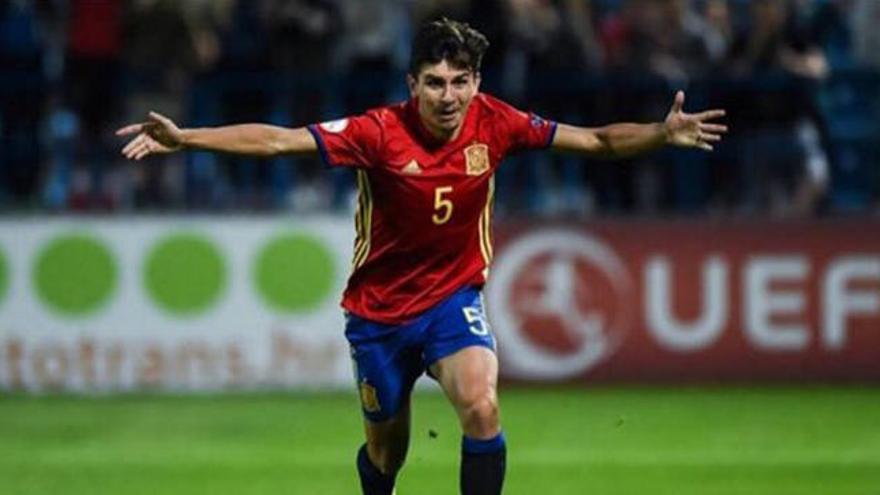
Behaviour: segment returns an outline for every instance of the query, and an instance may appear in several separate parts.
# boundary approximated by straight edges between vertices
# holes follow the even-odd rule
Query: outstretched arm
[[[663,146],[668,145],[712,151],[712,143],[720,141],[721,135],[727,131],[727,126],[709,122],[725,115],[724,110],[711,110],[693,114],[683,113],[684,97],[683,91],[677,91],[671,108],[664,122],[645,124],[619,123],[597,128],[586,128],[563,124],[559,124],[552,144],[553,150],[572,151],[602,157],[625,157],[655,150]]]
[[[121,136],[137,135],[122,149],[122,154],[130,159],[139,160],[152,154],[169,153],[183,149],[191,149],[213,151],[265,157],[277,155],[316,152],[318,148],[311,134],[303,127],[293,129],[264,124],[245,124],[206,128],[181,129],[171,120],[164,116],[155,112],[150,112],[147,121],[126,126],[116,131],[116,135]]]

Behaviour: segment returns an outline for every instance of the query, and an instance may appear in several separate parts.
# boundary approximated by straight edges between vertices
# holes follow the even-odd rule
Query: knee
[[[471,398],[464,402],[461,414],[464,432],[467,435],[476,438],[484,438],[494,436],[499,431],[499,408],[497,398],[494,393],[484,393]]]

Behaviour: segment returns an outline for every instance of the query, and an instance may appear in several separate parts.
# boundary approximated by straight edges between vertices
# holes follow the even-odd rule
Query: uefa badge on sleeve
[[[324,122],[319,124],[322,129],[328,132],[333,133],[339,133],[345,130],[349,123],[349,119],[345,118],[335,120],[326,122]]]
[[[480,143],[469,146],[464,150],[466,161],[466,171],[467,175],[472,176],[481,175],[490,169],[490,163],[488,151],[488,145]]]

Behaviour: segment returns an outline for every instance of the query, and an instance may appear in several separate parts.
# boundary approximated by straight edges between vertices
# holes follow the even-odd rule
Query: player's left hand
[[[685,96],[683,91],[678,91],[664,123],[668,143],[680,147],[695,147],[707,151],[713,151],[713,144],[721,140],[721,134],[727,133],[727,125],[708,122],[724,116],[726,111],[719,109],[715,109],[692,114],[683,112]]]

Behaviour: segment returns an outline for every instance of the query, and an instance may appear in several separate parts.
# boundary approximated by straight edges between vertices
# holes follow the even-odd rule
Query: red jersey
[[[356,235],[352,271],[341,305],[352,313],[369,320],[394,324],[406,322],[468,284],[478,286],[485,282],[492,256],[491,222],[495,172],[504,156],[515,150],[550,146],[557,124],[518,110],[499,100],[484,94],[477,94],[471,101],[458,136],[452,141],[441,143],[431,136],[420,120],[416,100],[372,110],[362,115],[307,127],[317,142],[322,158],[328,165],[356,167],[359,195],[355,219]]]

